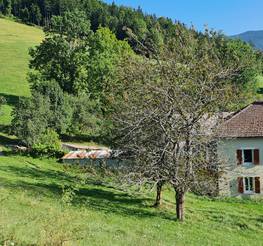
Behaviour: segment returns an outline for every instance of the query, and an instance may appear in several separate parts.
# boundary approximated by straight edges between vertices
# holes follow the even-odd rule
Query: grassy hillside
[[[10,123],[10,114],[11,110],[10,106],[12,106],[17,99],[17,96],[29,96],[29,86],[26,81],[26,77],[28,70],[28,62],[29,58],[28,51],[29,48],[36,45],[40,43],[43,37],[43,33],[41,29],[29,26],[5,19],[0,18],[0,96],[5,96],[9,104],[4,107],[4,115],[1,115],[0,120],[0,125],[6,125]]]
[[[261,245],[263,229],[263,205],[255,201],[229,200],[211,200],[188,194],[186,205],[186,222],[180,223],[175,221],[175,217],[173,192],[166,188],[165,195],[165,202],[162,209],[158,210],[150,207],[153,202],[153,194],[141,194],[127,193],[105,183],[99,183],[92,178],[82,185],[77,175],[63,169],[62,165],[52,160],[40,160],[18,156],[0,157],[0,245],[4,245],[4,241],[18,245],[162,245]],[[71,203],[65,203],[71,196],[69,191],[63,193],[63,188],[68,187],[79,183],[79,190],[73,198]]]

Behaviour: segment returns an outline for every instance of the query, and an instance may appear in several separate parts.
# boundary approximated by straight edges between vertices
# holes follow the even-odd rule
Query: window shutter
[[[259,165],[260,164],[259,155],[259,149],[254,149],[254,163],[255,165]]]
[[[236,151],[237,161],[237,165],[241,165],[242,163],[242,149],[241,151],[240,149]]]
[[[238,192],[240,193],[244,193],[244,192],[243,177],[238,177],[237,181],[238,183]]]
[[[255,177],[255,193],[260,193],[260,177]]]

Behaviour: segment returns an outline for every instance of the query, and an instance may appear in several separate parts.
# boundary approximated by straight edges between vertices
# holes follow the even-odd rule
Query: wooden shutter
[[[254,163],[255,165],[259,165],[260,164],[259,155],[259,149],[254,149]]]
[[[236,151],[237,163],[237,165],[241,165],[242,163],[242,149],[241,151],[240,149]]]
[[[238,177],[237,181],[238,183],[238,192],[240,193],[244,193],[244,186],[243,181],[243,177]]]
[[[260,177],[255,177],[255,193],[260,193],[260,189],[261,191],[260,186]]]

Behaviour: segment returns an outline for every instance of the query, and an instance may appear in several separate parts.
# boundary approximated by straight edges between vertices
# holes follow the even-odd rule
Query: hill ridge
[[[248,31],[238,34],[230,36],[232,38],[237,38],[249,43],[257,49],[262,50],[263,52],[263,30],[248,30]]]

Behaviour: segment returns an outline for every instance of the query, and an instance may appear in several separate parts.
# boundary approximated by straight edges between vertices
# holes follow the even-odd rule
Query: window
[[[253,177],[246,177],[243,179],[244,185],[244,193],[254,193],[254,185],[255,181]]]
[[[241,193],[248,194],[261,193],[261,190],[260,177],[239,177],[237,178],[238,188],[238,192]]]
[[[258,149],[247,149],[243,148],[245,149],[239,149],[236,151],[237,163],[239,165],[246,164],[244,165],[249,165],[253,164],[256,165],[260,165],[260,150]]]
[[[252,164],[253,162],[253,153],[252,149],[244,149],[243,152],[243,156],[244,164]]]

